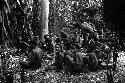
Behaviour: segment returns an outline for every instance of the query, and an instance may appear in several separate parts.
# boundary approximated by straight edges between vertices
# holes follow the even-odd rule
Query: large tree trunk
[[[41,34],[40,39],[43,40],[44,35],[48,34],[49,30],[48,32],[48,24],[49,20],[48,22],[49,12],[49,0],[39,0],[41,9],[41,18],[40,16],[41,20],[41,22],[42,28],[41,26],[42,30]]]

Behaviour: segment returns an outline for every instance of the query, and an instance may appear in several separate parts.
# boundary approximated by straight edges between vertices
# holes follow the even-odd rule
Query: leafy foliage
[[[5,3],[4,4],[3,3],[0,11],[2,13],[0,14],[2,18],[2,24],[3,34],[7,34],[5,35],[7,36],[3,35],[3,40],[9,39],[8,38],[13,41],[16,42],[20,39],[21,39],[26,42],[33,37],[36,37],[34,36],[39,35],[39,29],[41,28],[39,16],[39,4],[38,0],[11,0],[12,1],[6,0],[1,0]]]
[[[50,18],[49,22],[51,23],[49,25],[52,31],[53,29],[57,31],[57,32],[61,30],[60,29],[66,28],[68,27],[72,27],[74,23],[81,23],[85,21],[93,19],[97,21],[102,21],[102,9],[101,11],[102,5],[102,0],[81,0],[77,1],[67,0],[57,0],[56,3],[52,4],[50,4],[50,15],[49,20]]]

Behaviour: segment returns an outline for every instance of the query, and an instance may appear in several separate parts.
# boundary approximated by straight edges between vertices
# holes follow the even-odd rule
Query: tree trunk
[[[44,35],[48,34],[49,30],[48,32],[48,24],[49,20],[48,22],[49,12],[49,0],[39,0],[41,9],[41,18],[40,16],[41,20],[41,25],[42,25],[41,29],[42,27],[41,31],[42,29],[40,39],[43,40],[44,36]]]

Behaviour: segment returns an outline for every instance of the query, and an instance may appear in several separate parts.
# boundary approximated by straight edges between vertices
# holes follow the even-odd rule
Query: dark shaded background
[[[110,22],[114,25],[116,25],[113,29],[113,30],[118,31],[120,32],[121,36],[124,36],[125,34],[125,0],[104,0],[104,9],[103,7],[104,13],[104,17],[105,21],[109,21]]]

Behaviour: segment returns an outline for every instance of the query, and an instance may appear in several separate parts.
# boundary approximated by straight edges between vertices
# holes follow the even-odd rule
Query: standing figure
[[[113,63],[114,67],[113,65],[113,69],[115,72],[117,63],[118,54],[116,50],[114,50],[113,53]]]

